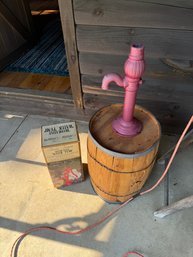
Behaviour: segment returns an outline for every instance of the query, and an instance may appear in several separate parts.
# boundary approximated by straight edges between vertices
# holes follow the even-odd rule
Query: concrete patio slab
[[[119,205],[105,203],[93,190],[87,175],[84,182],[67,187],[63,190],[55,189],[52,184],[41,149],[41,140],[40,129],[42,125],[47,125],[65,121],[63,119],[31,115],[26,117],[16,133],[10,139],[2,151],[0,157],[0,197],[1,201],[0,210],[0,256],[5,257],[9,256],[12,244],[22,232],[35,226],[51,226],[66,230],[73,231],[94,223]],[[143,253],[145,257],[193,257],[193,246],[192,242],[193,234],[193,220],[192,209],[172,215],[163,220],[155,219],[153,212],[166,204],[165,200],[167,192],[165,184],[163,181],[155,190],[148,194],[134,200],[102,224],[92,230],[78,236],[57,234],[53,231],[39,231],[27,236],[20,244],[17,257],[23,256],[61,257],[59,256],[73,257],[77,256],[86,257],[119,257],[129,250],[134,250]],[[184,153],[187,158],[184,164],[187,171],[184,186],[190,189],[192,184],[191,174],[192,164],[191,155],[182,152],[178,157],[178,161],[184,162]],[[83,163],[86,163],[86,153],[87,123],[79,122],[78,128],[80,134]],[[145,187],[150,188],[160,176],[163,171],[163,166],[156,164]],[[162,138],[161,151],[173,144],[175,138],[166,136]],[[175,174],[176,178],[182,177],[180,165],[174,164]],[[179,186],[178,191],[185,189]],[[173,195],[170,190],[170,198]]]
[[[0,114],[0,152],[6,144],[10,138],[15,132],[16,130],[20,125],[23,121],[25,119],[26,115],[17,113],[11,113],[3,111],[1,111]]]
[[[169,175],[169,180],[170,184],[169,189],[169,197],[170,203],[177,201],[188,196],[193,195],[193,159],[192,161],[193,155],[193,144],[192,144],[187,147],[177,154],[173,164],[171,168],[171,171]]]

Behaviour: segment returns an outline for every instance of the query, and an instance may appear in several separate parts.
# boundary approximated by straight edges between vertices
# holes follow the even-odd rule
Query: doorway
[[[14,10],[16,10],[14,14],[18,20],[22,23],[24,27],[28,26],[28,32],[30,28],[31,36],[31,40],[25,38],[21,39],[23,36],[18,29],[20,27],[14,28],[12,23],[10,27],[10,20],[7,21],[8,25],[4,21],[4,28],[5,32],[9,33],[8,28],[14,29],[15,37],[17,37],[18,44],[14,47],[10,44],[10,49],[15,51],[10,51],[3,59],[8,61],[1,70],[0,77],[0,87],[14,88],[35,90],[71,95],[70,79],[68,74],[67,61],[63,61],[65,53],[59,10],[58,1],[56,0],[29,0],[28,5],[22,5],[25,1],[21,0],[17,0],[17,5],[11,6],[7,3],[10,1],[3,0],[6,8],[10,13]],[[27,11],[28,15],[27,23],[20,18],[24,16],[24,13],[27,18]],[[5,44],[12,39],[10,37]]]

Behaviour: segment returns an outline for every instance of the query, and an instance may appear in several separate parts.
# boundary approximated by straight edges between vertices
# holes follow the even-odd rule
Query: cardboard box
[[[53,182],[54,186],[58,188],[80,182],[84,179],[83,172],[82,164],[81,162],[80,143],[75,122],[67,122],[69,123],[64,123],[51,125],[47,126],[42,126],[41,132],[42,144],[42,148],[47,165],[50,174]]]

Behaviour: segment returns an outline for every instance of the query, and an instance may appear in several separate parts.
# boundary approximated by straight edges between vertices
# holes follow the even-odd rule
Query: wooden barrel
[[[123,202],[127,200],[132,196],[140,192],[141,189],[149,176],[155,161],[156,156],[158,149],[161,132],[159,123],[156,119],[150,112],[139,106],[135,107],[134,116],[143,123],[143,127],[141,133],[133,137],[128,137],[122,136],[115,132],[112,127],[112,122],[117,116],[121,114],[122,108],[122,104],[114,104],[103,108],[94,114],[90,121],[87,146],[88,160],[88,166],[91,182],[97,194],[103,198],[106,202]]]

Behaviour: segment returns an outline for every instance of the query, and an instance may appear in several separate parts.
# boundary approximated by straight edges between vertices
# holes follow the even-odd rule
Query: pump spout
[[[123,78],[119,75],[115,73],[112,73],[105,75],[102,82],[102,88],[103,90],[107,90],[109,89],[109,85],[111,82],[115,82],[118,86],[123,87],[124,87]]]

